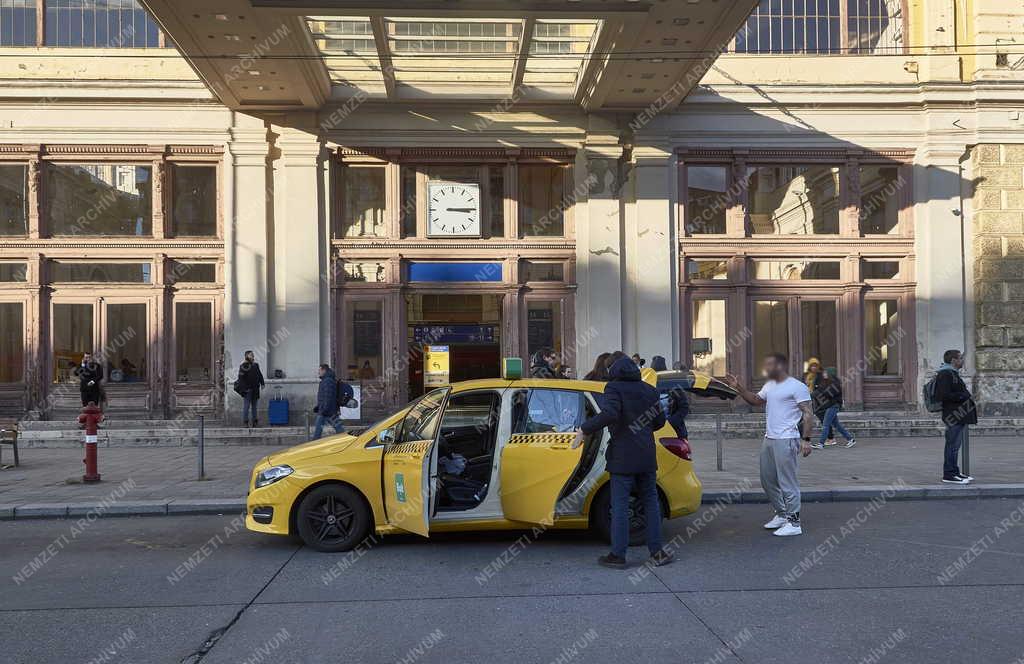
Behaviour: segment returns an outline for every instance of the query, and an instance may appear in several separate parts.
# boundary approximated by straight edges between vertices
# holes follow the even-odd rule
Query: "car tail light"
[[[683,438],[661,438],[660,442],[668,451],[685,460],[691,461],[691,448],[687,440]]]

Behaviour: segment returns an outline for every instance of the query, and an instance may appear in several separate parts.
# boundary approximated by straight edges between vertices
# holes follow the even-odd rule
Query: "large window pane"
[[[27,186],[27,165],[0,165],[0,236],[27,236],[28,197]]]
[[[116,164],[49,164],[47,168],[44,204],[51,231],[55,235],[148,236],[152,234],[152,169],[148,166]]]
[[[686,175],[687,188],[686,229],[687,234],[724,234],[726,230],[726,212],[729,206],[727,187],[727,168],[723,166],[687,166]]]
[[[840,279],[840,261],[774,261],[754,260],[754,278],[758,280],[807,280]]]
[[[151,263],[96,263],[51,261],[49,265],[50,269],[50,280],[55,283],[150,283],[152,275]]]
[[[523,236],[564,236],[564,214],[567,203],[564,199],[564,181],[565,167],[554,165],[525,165],[519,167],[519,193],[518,200],[521,229]]]
[[[535,352],[543,348],[551,348],[561,357],[562,351],[561,327],[562,321],[561,303],[557,301],[529,301],[527,308],[527,334],[528,356],[532,357]]]
[[[564,280],[564,263],[560,262],[545,262],[528,260],[522,263],[523,281],[528,282],[558,282]]]
[[[172,284],[185,283],[216,283],[216,265],[213,263],[188,263],[175,261],[170,264],[170,270],[164,275],[167,282]]]
[[[872,375],[900,375],[900,340],[903,335],[900,326],[897,299],[880,300],[865,300],[865,347],[867,355],[867,374]]]
[[[896,279],[900,277],[900,263],[897,259],[890,261],[864,261],[862,264],[862,279]]]
[[[0,283],[13,282],[27,282],[27,265],[24,263],[6,263],[0,263]]]
[[[724,280],[728,279],[728,263],[724,260],[691,260],[687,260],[687,275],[689,280]]]
[[[860,210],[859,214],[861,229],[864,234],[894,234],[898,232],[899,214],[899,193],[905,183],[896,166],[864,166],[859,168],[860,186]]]
[[[213,369],[213,304],[208,302],[176,302],[175,307],[176,378],[177,382],[204,383],[210,382]]]
[[[147,304],[134,304],[109,304],[106,308],[106,324],[107,332],[105,354],[108,381],[113,383],[126,382],[136,382],[146,379],[147,363],[146,352],[148,345]]]
[[[175,166],[172,171],[173,175],[172,191],[174,197],[172,211],[175,236],[215,236],[217,232],[217,169],[213,166]]]
[[[159,28],[136,0],[45,0],[45,46],[66,47],[138,48],[159,46]]]
[[[13,383],[22,381],[24,374],[24,313],[22,303],[0,303],[0,383]]]
[[[36,0],[0,0],[0,46],[7,47],[13,47],[36,46],[36,22],[37,18],[36,9]]]
[[[822,369],[831,368],[837,368],[837,310],[835,301],[801,301],[800,306],[802,346],[802,360],[805,365],[813,358],[818,360],[818,364]]]
[[[351,343],[351,351],[350,362],[347,368],[350,379],[363,381],[377,378],[382,375],[383,363],[382,347],[383,343],[383,301],[352,301],[350,305],[352,310],[350,335]]]
[[[726,361],[726,300],[694,300],[692,304],[692,318],[691,335],[692,369],[717,376],[723,376],[727,372]]]
[[[385,169],[381,167],[348,167],[344,169],[342,237],[353,237],[382,236],[386,234],[385,213]]]
[[[839,229],[839,168],[827,166],[761,166],[748,169],[748,209],[753,233],[783,235],[837,234]]]
[[[789,340],[787,303],[783,301],[763,301],[754,301],[754,366],[759,368],[761,359],[771,353],[782,353],[789,356]]]
[[[73,381],[73,369],[80,363],[84,353],[88,352],[95,353],[94,340],[94,308],[92,304],[76,304],[54,303],[53,308],[53,354],[54,382]]]

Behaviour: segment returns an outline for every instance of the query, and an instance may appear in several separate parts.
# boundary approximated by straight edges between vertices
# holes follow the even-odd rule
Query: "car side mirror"
[[[378,442],[383,445],[387,445],[391,444],[395,442],[395,434],[394,430],[389,428],[383,430],[378,433],[377,438]]]

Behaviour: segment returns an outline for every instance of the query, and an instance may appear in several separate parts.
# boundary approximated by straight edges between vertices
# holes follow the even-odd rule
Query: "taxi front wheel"
[[[296,523],[299,536],[305,544],[318,551],[325,552],[338,552],[350,550],[363,541],[369,532],[372,522],[372,513],[359,493],[350,487],[341,485],[327,485],[315,489],[304,497],[297,512]]]

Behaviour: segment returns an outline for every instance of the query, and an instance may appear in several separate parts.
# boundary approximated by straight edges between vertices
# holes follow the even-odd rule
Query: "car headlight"
[[[257,476],[255,482],[255,488],[260,488],[274,483],[293,473],[294,469],[287,465],[273,466],[262,471]]]

